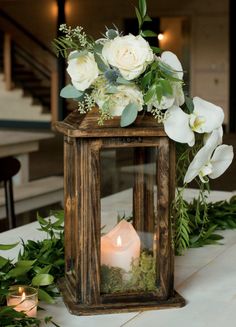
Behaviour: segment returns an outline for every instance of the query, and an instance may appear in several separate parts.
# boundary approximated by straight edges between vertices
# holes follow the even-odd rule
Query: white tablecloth
[[[46,312],[39,312],[39,318],[48,315],[52,315],[55,321],[62,327],[119,327],[123,326],[130,327],[188,327],[231,327],[235,326],[236,316],[236,230],[227,230],[221,233],[225,237],[221,245],[211,245],[200,248],[187,250],[184,256],[176,257],[175,262],[175,289],[187,300],[187,304],[184,308],[142,312],[81,317],[70,315],[61,299],[59,299],[56,305],[39,304],[46,309]],[[41,232],[37,231],[37,223],[35,222],[0,234],[0,243],[12,243],[18,241],[21,237],[23,240],[32,239],[42,239],[45,235]],[[15,259],[20,247],[8,251],[0,251],[0,255],[8,256]],[[229,197],[232,194],[224,193],[212,193],[213,198],[218,200]]]

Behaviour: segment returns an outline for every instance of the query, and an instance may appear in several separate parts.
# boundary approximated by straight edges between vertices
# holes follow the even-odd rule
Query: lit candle
[[[35,288],[27,286],[14,286],[10,288],[10,292],[7,297],[7,305],[13,307],[13,309],[19,312],[23,311],[27,316],[32,317],[36,317],[37,313],[37,306],[38,300],[37,291]]]
[[[132,224],[122,219],[110,232],[105,235],[101,237],[101,264],[113,267],[118,267],[123,269],[128,272],[131,267],[132,260],[139,258],[140,254],[140,239],[137,233],[133,227]]]

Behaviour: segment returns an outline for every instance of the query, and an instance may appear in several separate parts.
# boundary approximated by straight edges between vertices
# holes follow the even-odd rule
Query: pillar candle
[[[132,260],[139,258],[140,254],[140,239],[137,233],[131,223],[130,223],[125,220],[121,220],[110,232],[105,235],[101,237],[101,263],[108,266],[121,268],[128,272],[131,267]]]

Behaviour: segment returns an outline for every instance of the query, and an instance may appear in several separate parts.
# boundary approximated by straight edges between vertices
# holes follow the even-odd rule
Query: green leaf
[[[46,302],[46,303],[53,304],[55,303],[55,301],[46,291],[41,288],[39,288],[38,291],[38,295],[39,299]]]
[[[141,31],[141,36],[146,37],[157,37],[157,34],[154,32],[150,30],[144,30],[146,31]]]
[[[4,267],[9,261],[9,260],[1,256],[0,257],[0,269]]]
[[[149,101],[154,97],[156,92],[155,89],[155,85],[152,85],[145,95],[144,98],[145,103],[148,104]]]
[[[146,0],[139,0],[139,10],[141,14],[141,15],[143,19],[146,15],[147,9]]]
[[[98,67],[101,72],[104,72],[108,70],[109,68],[104,62],[101,58],[100,55],[99,55],[96,53],[94,53],[94,57]]]
[[[101,54],[102,53],[103,45],[104,44],[99,43],[95,43],[94,46],[94,52],[99,53],[97,54]]]
[[[151,48],[155,54],[159,54],[163,52],[162,51],[159,47],[151,46]]]
[[[168,80],[162,79],[160,79],[159,82],[161,85],[164,92],[164,95],[171,95],[173,94],[173,90],[171,84]]]
[[[120,124],[121,127],[125,127],[130,125],[136,120],[138,112],[138,108],[137,104],[133,103],[129,103],[125,108],[122,113]]]
[[[194,106],[193,101],[190,97],[186,96],[185,97],[185,102],[188,110],[188,114],[189,113],[191,114],[194,110]]]
[[[155,92],[156,90],[156,97],[159,103],[160,103],[163,95],[163,89],[161,85],[156,85]]]
[[[146,74],[145,74],[141,80],[141,84],[143,88],[147,87],[150,83],[152,78],[152,72],[150,71]]]
[[[46,286],[52,284],[54,280],[54,277],[52,275],[48,274],[37,274],[32,280],[32,285],[37,286]]]
[[[20,266],[15,268],[14,268],[11,270],[6,274],[6,278],[12,278],[10,277],[14,278],[18,277],[23,276],[30,270],[31,270],[32,267],[30,266],[25,267]]]
[[[80,98],[83,94],[84,93],[76,89],[73,85],[69,84],[63,88],[60,93],[60,96],[64,98],[72,98],[70,99],[76,98]]]
[[[117,87],[110,85],[106,88],[106,93],[111,94],[113,94],[117,93]]]
[[[140,12],[139,11],[135,6],[135,10],[138,21],[139,27],[140,29],[142,25],[142,18]]]
[[[152,20],[150,16],[146,14],[144,18],[143,19],[144,22],[151,22]]]
[[[133,84],[133,83],[129,81],[124,78],[119,76],[117,79],[117,83],[120,84],[128,85]]]
[[[36,261],[37,260],[21,260],[16,263],[16,267],[20,267],[25,268],[29,267],[29,268],[33,266]]]
[[[18,241],[17,243],[11,244],[0,244],[0,250],[9,250],[16,247],[19,243]]]

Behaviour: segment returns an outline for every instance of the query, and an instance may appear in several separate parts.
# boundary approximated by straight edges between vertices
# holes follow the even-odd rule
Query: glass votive
[[[15,311],[21,312],[23,311],[27,316],[32,317],[36,317],[37,313],[38,296],[38,292],[35,288],[28,286],[15,285],[10,288],[7,297],[7,304],[8,306],[12,306]]]

